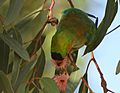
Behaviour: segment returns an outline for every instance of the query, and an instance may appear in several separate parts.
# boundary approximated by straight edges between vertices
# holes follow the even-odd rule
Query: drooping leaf
[[[69,79],[67,83],[67,88],[65,93],[73,93],[75,89],[75,85],[77,88],[77,84],[76,86],[73,82],[72,83]]]
[[[0,86],[3,90],[5,93],[14,93],[14,90],[13,92],[12,86],[9,80],[5,74],[3,73],[5,72],[0,71]]]
[[[12,37],[16,40],[22,45],[22,38],[21,33],[14,28],[11,28],[11,31],[9,33],[10,36],[14,36]]]
[[[16,29],[20,32],[19,30],[23,28],[25,26],[32,21],[35,15],[29,15],[31,16],[27,16],[20,20],[15,26]]]
[[[0,7],[3,5],[6,0],[0,0]]]
[[[11,56],[9,58],[11,59],[8,61],[12,61],[8,63],[10,64],[9,67],[8,72],[12,72],[12,80],[11,81],[13,86],[13,82],[16,82],[17,77],[19,72],[20,66],[20,64],[22,60],[19,56],[20,55],[18,55],[13,51],[12,51],[9,56]],[[22,47],[22,38],[20,32],[16,31],[14,28],[10,28],[13,30],[10,32],[9,31],[9,35],[13,37],[16,41],[18,41],[21,45]],[[11,62],[12,62],[12,63],[11,64]]]
[[[8,64],[9,56],[10,49],[4,42],[0,37],[0,70],[4,72],[5,73],[7,73],[8,68]]]
[[[31,43],[27,48],[27,50],[31,57],[32,55],[32,54],[36,53],[40,48],[44,41],[46,36],[42,35],[44,28],[46,24],[47,19],[47,15],[48,11],[41,11],[41,12],[28,26],[30,27],[26,28],[25,26],[25,29],[20,30],[23,31],[21,30],[29,31],[33,32],[32,31],[38,32],[34,39],[33,39]],[[31,29],[31,26],[35,26],[33,27]]]
[[[84,54],[88,53],[92,51],[101,43],[105,36],[108,29],[112,23],[115,17],[118,10],[118,0],[107,0],[107,4],[106,8],[105,15],[97,30],[97,32],[95,34],[95,39],[91,42],[92,43],[87,46],[85,51]]]
[[[22,45],[18,43],[15,39],[11,38],[8,34],[4,33],[2,34],[0,34],[0,38],[11,48],[22,58],[25,60],[29,60],[27,61],[31,60],[29,59],[29,55],[25,49],[21,46]]]
[[[19,31],[23,33],[26,32],[33,32],[31,33],[36,32],[36,29],[38,31],[42,28],[44,24],[47,20],[47,18],[48,10],[41,10],[39,13],[33,20],[26,24],[22,24],[22,22],[21,25],[22,25],[21,28],[19,28],[17,27],[19,27],[19,23],[17,24],[16,24],[15,28],[17,29],[18,28],[18,29]],[[26,19],[27,18],[23,19],[26,20]]]
[[[20,65],[22,61],[22,60],[19,56],[15,55],[14,56],[13,64],[12,75],[11,82],[13,87],[14,87],[17,81],[20,69]]]
[[[69,75],[73,72],[74,72],[80,69],[76,66],[70,65],[67,66],[67,71]]]
[[[22,7],[23,7],[24,1],[25,0],[10,0],[10,2],[8,12],[6,18],[5,25],[11,24],[15,22],[19,14]]]
[[[119,60],[116,70],[116,75],[120,73],[120,62]]]
[[[79,93],[88,93],[88,88],[83,81],[83,79],[79,88]],[[87,74],[87,72],[83,77],[86,82],[87,83],[88,83]]]
[[[35,77],[41,77],[43,73],[45,65],[45,54],[43,49],[41,47],[41,53],[39,57],[35,66],[36,70],[35,73]]]
[[[33,56],[30,62],[28,62],[20,69],[19,74],[17,80],[17,81],[14,85],[13,87],[14,91],[18,91],[16,90],[19,89],[19,86],[24,83],[28,82],[29,79],[33,71],[34,70],[32,70],[35,64],[36,56],[37,55]]]
[[[37,78],[35,77],[39,78],[43,76],[42,75],[44,71],[45,63],[46,63],[45,60],[45,54],[43,49],[41,47],[41,53],[37,60],[37,61],[34,67],[35,68],[34,72],[33,72],[31,77],[30,80],[33,78]],[[36,79],[34,80],[33,80],[35,84],[39,86],[39,82],[38,81],[40,80]],[[30,87],[30,91],[32,89],[34,85],[32,84],[28,87]],[[33,91],[37,91],[35,87],[35,90]],[[36,93],[38,92],[34,92]]]
[[[21,83],[18,89],[16,89],[18,90],[14,92],[17,93],[25,93],[26,83],[25,81],[25,83]],[[28,93],[29,93],[29,92],[28,91]]]
[[[44,42],[46,36],[42,35],[42,37],[40,32],[39,32],[36,37],[35,37],[31,43],[27,48],[27,50],[30,56],[31,56],[37,52],[41,47]]]
[[[19,17],[23,17],[34,11],[39,9],[43,3],[45,1],[43,0],[25,0],[24,3],[24,4],[20,12],[20,13]]]
[[[56,84],[52,79],[45,77],[40,79],[40,83],[42,90],[43,91],[45,92],[43,93],[60,93],[58,88]]]
[[[27,18],[27,17],[21,21],[17,24],[15,26],[16,30],[20,32],[22,35],[22,37],[24,41],[28,41],[26,37],[26,36],[29,32],[29,36],[33,37],[32,40],[35,36],[36,35],[40,32],[42,34],[41,32],[44,30],[43,27],[46,23],[47,20],[48,10],[41,10],[40,12],[34,19],[30,17]],[[25,20],[27,21],[24,21]]]
[[[76,89],[78,85],[81,78],[80,79],[81,75],[79,70],[77,71],[76,71],[72,73],[71,74],[69,80],[67,82],[67,88],[65,93],[73,93]]]
[[[5,18],[6,15],[8,10],[9,4],[9,0],[3,0],[3,4],[2,2],[0,9],[0,13],[1,17]],[[2,0],[0,0],[0,1],[1,1]]]

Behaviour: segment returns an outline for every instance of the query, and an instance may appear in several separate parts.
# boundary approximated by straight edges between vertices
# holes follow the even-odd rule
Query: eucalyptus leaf
[[[0,70],[4,72],[5,73],[9,72],[7,71],[8,69],[8,63],[9,57],[10,49],[0,37]]]
[[[5,74],[3,73],[5,72],[0,71],[0,86],[3,90],[5,93],[14,93],[14,90],[13,92],[12,86],[9,80]]]
[[[72,65],[68,65],[67,67],[67,71],[69,75],[73,72],[77,71],[78,70],[80,69],[76,66],[75,67]]]
[[[69,79],[67,82],[67,88],[65,93],[73,93],[74,92],[76,87],[78,86],[71,81]]]
[[[22,60],[19,56],[15,55],[14,56],[13,64],[12,75],[11,82],[13,87],[14,87],[17,81],[20,69],[20,65],[22,62]]]
[[[25,60],[29,60],[27,61],[31,60],[29,59],[29,55],[27,51],[21,46],[22,45],[18,43],[15,39],[11,38],[8,34],[4,33],[2,34],[0,34],[0,38],[11,48],[22,58]]]
[[[35,77],[39,78],[42,77],[44,71],[45,63],[46,63],[44,50],[41,48],[41,53],[37,60],[37,61],[34,67],[35,68],[34,72],[33,72],[31,77],[30,80],[33,78],[37,78]],[[37,79],[33,80],[35,84],[39,86],[39,81],[40,80]],[[29,87],[30,87],[30,90],[34,87],[32,83]],[[35,88],[34,91],[36,91],[35,93],[39,92],[38,91],[39,90]]]
[[[116,75],[120,73],[120,62],[119,60],[116,70]]]
[[[45,93],[60,93],[58,88],[55,82],[53,82],[55,81],[51,79],[46,77],[44,77],[40,79],[40,83],[41,87],[44,92]]]
[[[65,93],[73,93],[76,89],[79,84],[81,78],[79,77],[81,77],[81,73],[79,69],[78,71],[72,72],[69,79],[67,83],[67,88]]]
[[[10,36],[11,34],[15,40],[17,40],[22,46],[22,38],[21,33],[14,28],[12,28],[12,33],[10,34],[9,32]]]
[[[118,0],[107,0],[107,4],[106,8],[105,15],[102,21],[97,29],[97,32],[95,33],[95,37],[93,41],[87,46],[85,51],[84,54],[88,53],[92,51],[101,43],[105,36],[108,29],[112,23],[115,17],[118,10]]]
[[[29,37],[31,34],[31,38],[32,36],[34,39],[35,35],[44,30],[43,28],[43,26],[44,26],[46,22],[48,17],[47,18],[48,12],[48,10],[41,10],[39,14],[33,19],[32,19],[29,17],[27,18],[27,17],[23,20],[27,20],[27,21],[22,21],[15,25],[16,30],[20,32],[24,41],[26,41],[27,37],[26,39],[26,34],[27,36],[29,32]],[[28,21],[27,19],[29,18],[29,19]],[[42,28],[43,30],[41,30]],[[25,23],[26,22],[28,23]]]
[[[33,39],[31,43],[27,48],[27,50],[30,56],[31,56],[39,50],[44,42],[46,36],[42,35],[41,37],[41,32],[39,32],[34,39]]]
[[[6,0],[2,1],[0,0],[2,2],[4,3],[1,3],[0,10],[0,14],[2,18],[3,16],[3,20],[4,19],[7,13],[9,5],[9,0]]]
[[[43,3],[45,1],[43,0],[25,0],[22,8],[20,12],[20,13],[19,17],[23,17],[34,11],[39,9]]]
[[[24,1],[25,0],[10,0],[10,3],[8,11],[6,18],[5,25],[11,24],[15,22],[19,14],[22,7],[23,7]]]
[[[18,81],[14,84],[13,89],[14,87],[14,91],[17,91],[21,85],[22,84],[28,82],[31,75],[33,71],[34,70],[32,70],[35,64],[36,56],[36,55],[32,57],[32,61],[28,62],[20,69],[19,74],[17,80]]]
[[[36,70],[35,73],[35,77],[42,77],[43,71],[44,73],[45,61],[46,61],[45,58],[45,54],[43,49],[41,47],[41,53],[39,57],[35,66]]]
[[[6,0],[0,0],[0,7],[3,5]]]

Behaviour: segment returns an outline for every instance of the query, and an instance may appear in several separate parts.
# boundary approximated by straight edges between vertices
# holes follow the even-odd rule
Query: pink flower
[[[67,85],[67,81],[69,77],[68,74],[61,74],[63,75],[58,75],[54,76],[53,80],[55,81],[60,91],[63,92],[66,90]]]
[[[66,66],[68,62],[66,61],[68,61],[66,57],[64,60],[52,60],[52,61],[54,64],[56,68],[66,68]]]

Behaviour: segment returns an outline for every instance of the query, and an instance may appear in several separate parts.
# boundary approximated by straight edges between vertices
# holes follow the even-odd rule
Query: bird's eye
[[[52,59],[57,60],[63,60],[64,58],[63,59],[60,53],[52,52],[51,55]]]

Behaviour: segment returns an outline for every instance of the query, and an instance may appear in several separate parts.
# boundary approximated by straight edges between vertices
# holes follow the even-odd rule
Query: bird
[[[56,28],[57,31],[56,32],[53,36],[51,42],[51,56],[53,60],[61,61],[65,59],[67,57],[72,58],[70,57],[68,56],[70,55],[75,51],[79,49],[85,45],[90,45],[93,40],[94,40],[96,32],[97,32],[97,25],[96,27],[97,21],[95,24],[90,18],[90,17],[94,17],[94,16],[87,13],[77,8],[69,8],[65,10],[64,10],[62,14],[62,16],[59,23]]]

